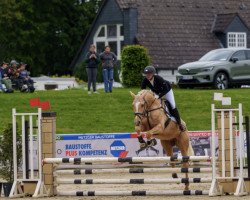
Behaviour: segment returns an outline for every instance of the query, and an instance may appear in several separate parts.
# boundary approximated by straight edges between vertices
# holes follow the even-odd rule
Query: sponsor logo
[[[110,146],[110,150],[111,154],[115,157],[119,157],[122,152],[126,151],[126,147],[124,143],[120,140],[115,140]]]

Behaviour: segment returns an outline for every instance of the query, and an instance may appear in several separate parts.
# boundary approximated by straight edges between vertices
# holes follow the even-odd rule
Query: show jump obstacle
[[[40,107],[37,113],[16,113],[15,109],[12,110],[13,139],[13,155],[14,177],[14,181],[9,197],[21,197],[25,196],[24,190],[31,184],[34,190],[33,195],[35,197],[47,196],[47,191],[44,185],[43,179],[42,162],[42,143],[41,124],[43,123],[42,116],[42,112]],[[18,175],[20,170],[18,167],[18,155],[16,146],[17,142],[17,124],[21,124],[22,150],[22,174],[19,178]],[[35,151],[33,143],[33,136],[35,135],[34,130],[34,126],[32,125],[37,122],[37,154],[38,158],[36,163],[33,162],[34,152]],[[34,164],[38,165],[38,172],[35,176],[35,171]],[[29,170],[27,164],[27,160],[29,160],[30,166],[30,177],[28,173]],[[27,135],[27,127],[26,122],[28,122],[29,132]],[[28,149],[30,153],[28,158],[27,156]],[[26,144],[29,140],[28,145]]]
[[[240,103],[237,109],[219,109],[212,105],[212,115],[211,119],[212,125],[212,157],[205,156],[155,157],[128,157],[124,158],[106,157],[59,158],[55,158],[55,137],[56,117],[56,113],[41,113],[41,109],[36,113],[17,113],[13,108],[13,132],[14,176],[15,181],[11,191],[10,197],[18,197],[26,195],[28,193],[34,197],[43,196],[63,195],[70,196],[144,196],[149,195],[153,196],[160,195],[206,195],[215,196],[230,193],[239,196],[247,195],[250,190],[249,180],[246,180],[243,175],[243,160],[244,148],[243,127],[242,106]],[[90,191],[86,190],[82,191],[77,191],[57,190],[57,186],[64,184],[81,184],[85,185],[94,184],[108,184],[167,184],[168,183],[211,183],[210,191],[192,190],[185,191],[165,190],[119,191],[108,191],[104,190]],[[124,168],[98,169],[94,168],[95,164],[116,163],[153,163],[157,164],[162,163],[200,161],[207,161],[212,160],[212,168],[201,168],[197,167],[191,168],[158,168],[154,167],[146,168]],[[26,169],[25,160],[27,156],[25,153],[25,129],[24,127],[26,118],[29,118],[29,151],[34,152],[32,140],[34,134],[33,132],[34,116],[37,117],[38,123],[37,135],[38,157],[38,173],[35,175],[33,162],[31,162],[34,155],[31,152],[29,156],[30,164],[30,173],[25,174]],[[125,173],[141,174],[146,173],[195,173],[199,174],[213,172],[208,178],[144,178],[136,179],[114,178],[116,174]],[[17,154],[15,145],[16,141],[16,118],[21,116],[22,134],[22,142],[23,146],[22,153],[22,173],[21,178],[18,177],[19,171],[16,158]],[[111,177],[107,179],[79,178],[81,175],[104,174],[109,173]],[[56,169],[60,165],[85,166],[91,163],[88,168],[72,169]],[[237,148],[239,155],[236,155],[236,135],[238,135],[239,140]],[[216,134],[218,134],[219,142],[218,148],[215,142]],[[238,160],[239,162],[239,169],[237,174],[235,168]],[[72,176],[69,178],[62,177],[68,175]],[[235,119],[236,115],[238,119],[238,124]]]
[[[230,193],[234,192],[234,195],[239,196],[247,195],[249,191],[249,185],[247,189],[244,179],[243,172],[244,146],[243,125],[242,104],[238,104],[238,108],[233,109],[217,108],[216,109],[214,104],[212,104],[211,111],[211,119],[212,149],[211,147],[212,155],[212,175],[213,179],[209,193],[210,196],[214,196],[221,195],[225,192]],[[238,140],[239,140],[237,149],[238,149],[239,171],[237,175],[235,168],[237,164],[236,137],[238,134]],[[216,153],[215,139],[217,134],[216,129],[216,114],[217,116],[218,145],[218,156]],[[238,117],[239,123],[235,123],[235,117],[238,113]],[[216,166],[218,161],[219,166],[217,170]],[[236,129],[236,125],[238,125],[238,132]],[[219,160],[217,161],[216,160],[217,155]]]

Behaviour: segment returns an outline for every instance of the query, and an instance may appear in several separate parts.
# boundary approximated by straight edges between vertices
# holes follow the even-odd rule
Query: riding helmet
[[[145,74],[152,74],[150,73],[155,74],[156,72],[156,68],[155,70],[154,66],[149,66],[145,67],[145,68],[143,72]]]

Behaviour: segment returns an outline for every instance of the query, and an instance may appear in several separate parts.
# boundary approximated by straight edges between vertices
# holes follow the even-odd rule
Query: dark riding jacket
[[[147,78],[144,78],[141,85],[141,89],[146,89],[146,87],[150,88],[152,91],[158,95],[159,95],[159,98],[163,97],[166,94],[171,90],[171,85],[169,81],[165,80],[160,76],[158,75],[154,75],[154,82],[153,86]]]

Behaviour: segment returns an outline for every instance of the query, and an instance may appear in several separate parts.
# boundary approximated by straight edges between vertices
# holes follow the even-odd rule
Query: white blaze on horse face
[[[140,120],[137,114],[135,117],[135,118],[134,122],[136,127],[138,127],[140,124]],[[140,102],[136,102],[135,105],[135,113],[138,113],[139,112],[139,108]]]
[[[139,107],[140,103],[141,102],[136,102],[135,105],[136,112],[138,112]]]

